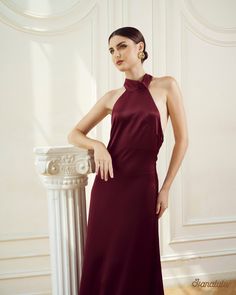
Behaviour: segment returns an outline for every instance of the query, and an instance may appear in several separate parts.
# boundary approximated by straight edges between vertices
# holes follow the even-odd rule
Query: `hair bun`
[[[147,51],[144,51],[145,56],[144,59],[145,61],[148,57],[148,55]]]

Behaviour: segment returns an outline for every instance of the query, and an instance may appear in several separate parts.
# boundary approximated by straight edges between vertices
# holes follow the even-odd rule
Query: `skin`
[[[175,141],[170,162],[166,176],[158,195],[156,207],[156,213],[159,219],[168,207],[168,198],[170,187],[182,162],[188,146],[188,135],[186,118],[182,94],[179,86],[175,78],[171,76],[164,76],[162,77],[154,77],[149,86],[149,90],[160,112],[162,129],[164,134],[168,121],[169,116],[170,117],[173,129]],[[122,94],[125,90],[124,85],[120,88],[111,90],[105,93],[82,119],[75,126],[68,135],[68,142],[76,146],[94,150],[95,171],[97,175],[100,168],[101,178],[107,181],[109,175],[113,178],[114,176],[112,164],[112,158],[105,145],[100,141],[92,139],[86,136],[89,131],[105,117],[112,112],[113,107],[116,101]],[[130,39],[122,36],[114,36],[110,39],[109,46],[109,51],[111,55],[112,61],[118,70],[125,73],[126,78],[140,81],[145,73],[141,59],[138,58],[138,52],[143,51],[144,47],[143,41],[136,44]],[[115,63],[119,60],[124,60],[120,65]]]

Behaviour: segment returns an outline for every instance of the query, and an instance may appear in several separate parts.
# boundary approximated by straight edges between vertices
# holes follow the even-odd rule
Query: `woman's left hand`
[[[164,212],[168,207],[168,195],[169,191],[167,191],[163,189],[163,190],[160,191],[157,198],[156,213],[158,216],[158,218],[160,218]]]

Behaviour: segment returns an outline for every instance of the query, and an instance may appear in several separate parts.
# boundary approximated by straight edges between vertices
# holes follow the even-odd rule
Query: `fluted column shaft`
[[[88,174],[94,172],[93,151],[74,147],[36,147],[34,151],[36,155],[36,167],[42,181],[47,190],[48,203],[49,228],[52,276],[52,283],[53,295],[78,295],[79,283],[82,267],[87,225],[85,187],[87,184]]]

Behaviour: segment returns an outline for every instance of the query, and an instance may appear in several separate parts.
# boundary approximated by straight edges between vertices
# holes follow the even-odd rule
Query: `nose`
[[[120,57],[120,53],[117,49],[117,52],[116,50],[114,55],[117,59],[117,57]]]

